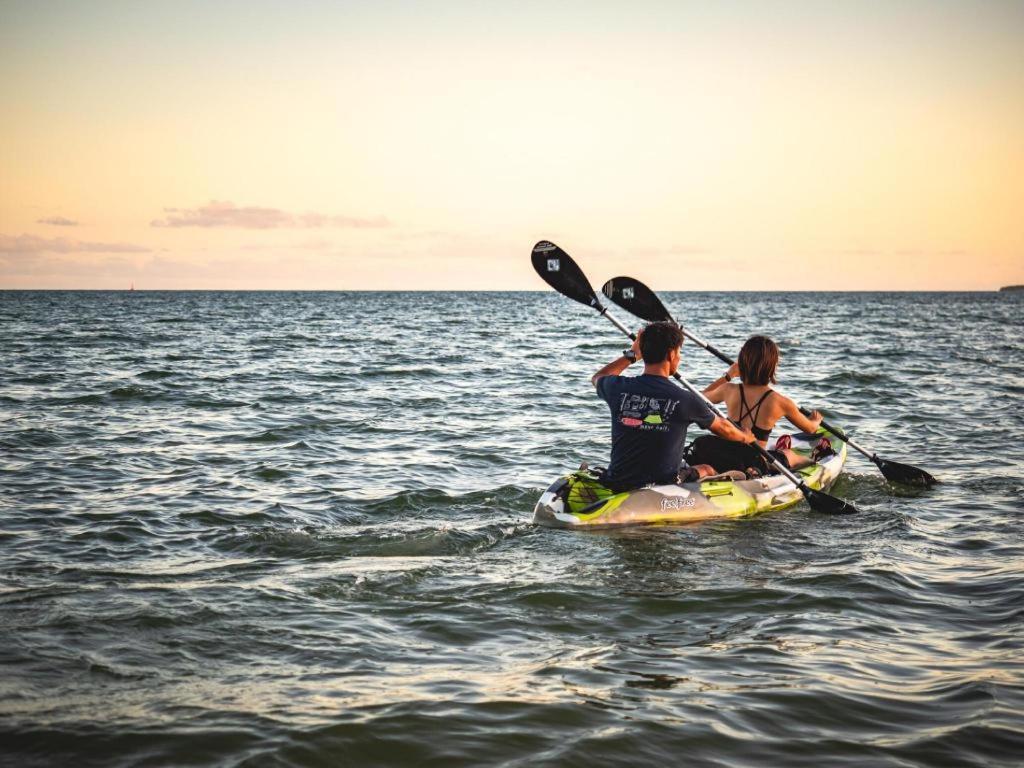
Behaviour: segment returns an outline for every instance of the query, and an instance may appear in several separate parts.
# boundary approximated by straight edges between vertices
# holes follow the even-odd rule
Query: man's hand
[[[632,345],[631,348],[636,357],[636,361],[642,361],[642,355],[640,347],[640,343],[643,331],[642,327],[637,333]]]
[[[592,376],[591,382],[596,388],[598,380],[605,376],[621,374],[627,368],[631,365],[633,361],[623,355],[604,366]],[[636,356],[636,360],[642,360],[639,346],[642,333],[641,329],[633,343],[631,349]]]
[[[716,416],[709,429],[712,433],[721,437],[727,440],[748,444],[753,444],[757,440],[753,433],[736,427],[732,422],[720,416]]]

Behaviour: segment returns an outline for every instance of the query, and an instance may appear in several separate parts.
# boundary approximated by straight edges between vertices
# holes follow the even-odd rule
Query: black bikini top
[[[762,442],[767,441],[773,428],[761,428],[757,426],[757,420],[761,407],[768,396],[773,391],[769,389],[761,396],[752,407],[747,404],[742,383],[738,384],[741,397],[740,412],[739,418],[734,422],[736,426],[742,429],[742,422],[748,415],[751,419],[751,431],[757,440]]]

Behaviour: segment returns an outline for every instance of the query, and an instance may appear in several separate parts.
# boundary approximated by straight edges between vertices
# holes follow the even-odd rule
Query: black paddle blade
[[[540,277],[558,292],[576,301],[599,310],[603,308],[587,278],[583,272],[571,257],[559,247],[548,241],[540,241],[534,246],[531,257],[532,265]]]
[[[606,297],[619,306],[637,316],[649,322],[669,321],[674,322],[671,315],[654,292],[643,283],[633,278],[623,276],[613,278],[604,284],[602,291]]]
[[[875,457],[874,461],[886,479],[891,482],[922,487],[930,487],[939,481],[927,472],[914,466]]]
[[[821,491],[814,490],[804,486],[802,490],[806,499],[813,510],[820,513],[833,514],[855,514],[859,512],[857,508],[851,504],[838,498]]]

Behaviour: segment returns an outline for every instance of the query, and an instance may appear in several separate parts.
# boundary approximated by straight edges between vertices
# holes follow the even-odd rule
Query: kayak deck
[[[775,475],[740,481],[723,480],[666,485],[655,485],[607,496],[585,506],[570,502],[568,491],[574,481],[574,474],[558,479],[541,497],[534,508],[533,522],[541,526],[565,528],[688,523],[717,518],[743,517],[792,507],[803,499],[801,491],[784,475]],[[828,433],[835,454],[795,472],[811,489],[827,491],[841,474],[847,455],[847,444]],[[825,432],[821,429],[817,435],[797,434],[791,435],[793,451],[809,457],[815,443]]]

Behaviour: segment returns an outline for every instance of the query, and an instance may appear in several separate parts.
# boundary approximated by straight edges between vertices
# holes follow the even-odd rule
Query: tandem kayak
[[[534,508],[533,522],[541,526],[561,528],[586,528],[608,526],[687,523],[718,518],[743,517],[793,506],[803,499],[801,491],[782,474],[747,480],[715,480],[668,485],[655,485],[615,494],[600,484],[595,473],[582,469],[554,482],[541,497]],[[840,475],[847,457],[847,445],[834,435],[820,429],[818,434],[792,434],[792,450],[809,456],[814,445],[823,434],[827,434],[835,453],[795,472],[811,489],[827,491]]]

